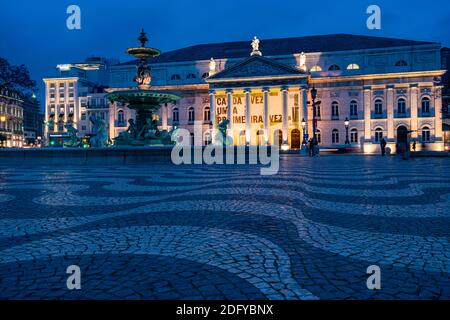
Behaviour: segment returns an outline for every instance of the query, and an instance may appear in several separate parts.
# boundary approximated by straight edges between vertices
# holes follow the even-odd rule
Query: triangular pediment
[[[234,79],[258,78],[280,76],[305,76],[306,74],[302,71],[271,59],[256,55],[248,58],[243,61],[231,66],[208,78],[207,81],[211,80]]]

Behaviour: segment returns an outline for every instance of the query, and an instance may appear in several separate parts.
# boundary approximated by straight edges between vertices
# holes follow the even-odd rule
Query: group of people
[[[315,138],[310,138],[307,143],[307,149],[309,156],[313,157],[319,154],[319,148],[317,139],[314,137]]]
[[[403,159],[408,159],[411,151],[411,146],[414,153],[416,150],[416,141],[413,141],[412,145],[408,142],[400,142],[396,144],[396,151],[397,153],[402,155]],[[381,152],[382,156],[386,156],[386,147],[387,143],[385,139],[383,137],[380,142]]]

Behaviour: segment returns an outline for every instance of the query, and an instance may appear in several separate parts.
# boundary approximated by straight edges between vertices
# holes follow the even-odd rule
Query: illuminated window
[[[347,66],[347,70],[356,70],[360,69],[359,65],[354,63],[352,63]]]
[[[377,128],[375,131],[375,142],[380,142],[382,140],[383,136],[383,130],[381,128]]]
[[[311,68],[311,72],[321,72],[322,70],[322,68],[320,66],[316,65]]]
[[[430,130],[428,126],[426,126],[422,128],[422,141],[425,142],[429,142],[430,140]]]
[[[190,122],[194,122],[195,118],[194,108],[192,107],[191,106],[188,110],[188,121]]]
[[[375,102],[375,114],[377,115],[381,115],[383,112],[383,104],[382,100],[378,99]]]
[[[429,113],[430,111],[430,99],[428,97],[424,97],[421,102],[421,105],[422,113]]]
[[[338,71],[342,69],[337,65],[331,65],[328,70],[331,71]]]
[[[350,116],[357,116],[357,111],[358,105],[356,100],[352,100],[350,103]]]
[[[209,107],[205,107],[204,110],[204,120],[205,122],[209,122],[211,118],[210,112],[210,108]]]
[[[339,143],[339,131],[336,129],[335,128],[332,132],[332,143]]]
[[[178,122],[179,120],[179,112],[178,108],[174,108],[173,111],[173,118],[172,116],[173,122]]]
[[[406,112],[406,100],[404,98],[400,98],[397,103],[397,112],[400,114],[405,114]]]

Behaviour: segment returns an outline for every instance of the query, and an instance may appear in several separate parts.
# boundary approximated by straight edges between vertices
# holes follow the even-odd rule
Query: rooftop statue
[[[216,70],[216,63],[214,59],[215,58],[211,58],[209,64],[209,74],[210,76],[215,74]]]
[[[303,51],[300,55],[299,68],[304,71],[306,71],[307,67],[306,66],[306,55]]]
[[[259,48],[260,40],[255,36],[252,41],[251,45],[253,50],[252,49],[251,55],[260,55],[261,57],[262,53],[259,50]]]

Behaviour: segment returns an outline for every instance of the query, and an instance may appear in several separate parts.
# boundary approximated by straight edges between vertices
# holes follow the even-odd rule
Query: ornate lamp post
[[[344,122],[346,131],[346,137],[345,144],[348,145],[350,144],[349,137],[349,120],[347,117]]]

